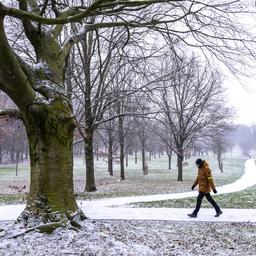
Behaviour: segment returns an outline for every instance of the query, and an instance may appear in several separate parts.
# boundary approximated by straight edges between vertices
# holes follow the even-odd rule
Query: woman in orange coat
[[[197,202],[195,210],[190,214],[187,215],[190,217],[197,217],[197,213],[199,212],[201,206],[202,200],[205,196],[215,209],[216,213],[215,217],[221,216],[222,212],[217,204],[211,196],[210,194],[211,190],[216,194],[217,192],[213,180],[210,168],[208,164],[205,160],[200,159],[196,159],[196,164],[198,168],[198,175],[191,189],[193,190],[198,183],[199,187],[199,193],[197,198]]]

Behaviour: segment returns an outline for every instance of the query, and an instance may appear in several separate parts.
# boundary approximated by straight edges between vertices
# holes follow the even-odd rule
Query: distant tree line
[[[129,113],[122,116],[122,127],[120,127],[120,118],[118,116],[100,124],[95,131],[93,137],[93,158],[96,160],[102,159],[108,163],[107,172],[113,177],[113,165],[123,163],[123,172],[120,168],[120,178],[125,180],[125,175],[124,168],[129,166],[129,157],[133,156],[135,163],[138,163],[138,155],[140,154],[142,172],[146,175],[148,171],[148,161],[152,158],[159,157],[164,154],[167,154],[169,158],[168,169],[172,169],[171,162],[174,153],[178,156],[177,151],[178,147],[175,143],[174,137],[175,133],[170,130],[181,131],[182,127],[175,128],[175,126],[168,122],[168,114],[171,114],[171,107],[175,109],[175,104],[168,105],[167,98],[167,91],[168,87],[158,87],[158,93],[164,97],[150,99],[151,95],[146,98],[155,106],[165,107],[167,111],[156,114],[147,113],[149,109],[145,106],[150,102],[144,99],[145,115],[141,115],[142,109],[139,115]],[[223,154],[226,152],[231,152],[235,145],[239,148],[245,157],[253,157],[252,153],[256,148],[256,125],[233,124],[228,126],[218,134],[212,135],[208,127],[205,131],[201,130],[199,135],[191,138],[189,145],[185,147],[181,164],[182,166],[186,165],[187,159],[192,156],[199,155],[204,152],[212,151],[216,154],[219,165],[219,169],[223,172]],[[5,164],[21,162],[29,159],[27,138],[25,130],[21,121],[6,117],[0,119],[0,164]],[[78,128],[74,136],[74,156],[84,156],[86,147]],[[0,93],[0,108],[14,107],[11,101],[4,93]],[[136,98],[133,93],[129,98],[130,102],[126,103],[131,107]],[[122,129],[122,139],[120,136],[120,129]],[[178,113],[178,111],[173,110],[172,113]],[[190,88],[187,83],[185,88]],[[186,94],[191,96],[192,91],[190,89],[190,94]],[[143,97],[141,97],[141,105],[143,101]],[[120,144],[120,140],[123,145],[121,148]],[[170,120],[174,120],[173,116]],[[169,97],[169,100],[174,98]]]
[[[2,117],[0,120],[0,164],[4,164],[21,162],[29,158],[28,145],[27,138],[24,126],[20,120],[18,120],[6,117]],[[11,101],[4,93],[0,92],[0,108],[7,108],[12,106],[13,104]]]

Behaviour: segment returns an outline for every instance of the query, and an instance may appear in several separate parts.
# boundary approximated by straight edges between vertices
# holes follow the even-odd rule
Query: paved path
[[[256,223],[256,209],[222,209],[223,214],[218,217],[214,217],[215,213],[215,209],[201,209],[199,213],[197,218],[191,218],[186,215],[192,212],[192,209],[184,208],[110,208],[106,207],[98,208],[86,208],[82,207],[83,210],[89,218],[94,219],[108,219],[115,220],[113,219],[134,220],[160,220],[183,221],[195,221],[218,222],[249,222]]]
[[[192,209],[184,208],[121,208],[99,207],[90,207],[84,202],[80,206],[86,214],[86,216],[92,219],[122,219],[126,220],[130,219],[135,220],[160,220],[183,221],[192,221],[227,222],[249,222],[256,223],[256,209],[222,209],[223,213],[219,218],[214,217],[215,212],[214,209],[201,209],[199,213],[197,218],[191,218],[186,215],[192,212]],[[25,205],[12,205],[8,206],[0,206],[0,220],[15,220],[19,215],[23,209],[24,209]]]
[[[223,213],[219,218],[214,217],[214,209],[201,209],[197,218],[190,219],[187,214],[192,212],[192,209],[178,208],[129,208],[124,204],[139,202],[157,201],[171,199],[177,199],[195,196],[198,194],[195,190],[189,192],[181,193],[165,194],[129,197],[105,199],[88,201],[78,201],[78,204],[88,217],[92,219],[128,219],[159,220],[188,221],[207,221],[242,222],[256,222],[256,209],[222,209]],[[243,190],[256,184],[256,168],[254,160],[248,160],[245,164],[245,172],[243,176],[233,183],[217,188],[219,194],[230,193]],[[0,220],[15,220],[24,208],[26,205],[11,205],[7,206],[0,206]],[[119,205],[113,209],[112,205]]]

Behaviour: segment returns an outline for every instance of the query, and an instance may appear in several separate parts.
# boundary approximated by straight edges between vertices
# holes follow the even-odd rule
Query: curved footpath
[[[190,192],[141,196],[104,199],[88,201],[78,201],[79,207],[85,212],[86,216],[92,219],[125,219],[148,220],[162,220],[185,221],[198,221],[246,222],[256,222],[256,209],[222,209],[223,213],[219,218],[214,217],[215,212],[213,208],[207,209],[201,208],[197,218],[190,219],[187,214],[192,212],[193,209],[185,208],[130,208],[124,205],[126,204],[140,202],[156,201],[172,199],[178,199],[196,196],[198,194],[195,190]],[[217,188],[218,194],[230,193],[240,191],[256,184],[256,168],[254,159],[250,159],[245,164],[245,172],[243,176],[233,183],[226,185]],[[8,205],[6,206],[0,206],[0,220],[15,220],[23,209],[24,209],[25,205]],[[114,208],[110,206],[119,206]]]

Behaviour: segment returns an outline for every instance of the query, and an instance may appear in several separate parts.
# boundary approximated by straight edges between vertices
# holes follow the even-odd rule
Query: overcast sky
[[[229,98],[229,101],[232,106],[236,108],[238,117],[233,121],[236,123],[241,123],[249,125],[256,124],[256,72],[255,65],[249,62],[249,66],[244,66],[243,72],[247,73],[251,78],[241,76],[238,81],[234,76],[228,72],[226,68],[222,68],[222,70],[226,75],[228,79],[225,79],[224,84],[227,89],[227,94]],[[247,14],[241,15],[241,21],[245,26],[252,36],[256,35],[256,14],[252,13],[251,15]],[[246,4],[251,5],[253,11],[255,12],[255,5],[254,1],[251,2],[247,0],[243,0]],[[221,64],[222,67],[224,66]]]
[[[254,124],[252,123],[256,124],[256,80],[251,80],[251,81],[246,87],[242,85],[237,81],[233,80],[232,80],[225,82],[227,89],[227,95],[229,98],[229,104],[236,108],[238,117],[233,121],[236,123],[241,123],[249,125]]]

